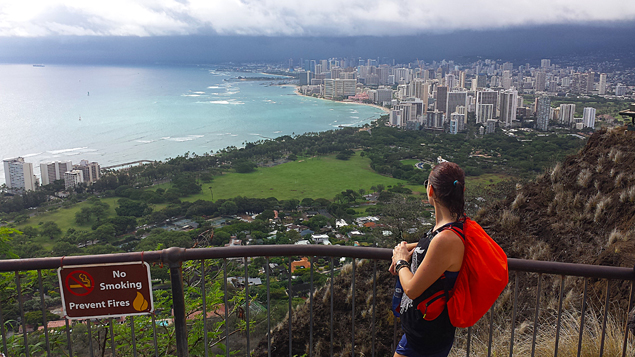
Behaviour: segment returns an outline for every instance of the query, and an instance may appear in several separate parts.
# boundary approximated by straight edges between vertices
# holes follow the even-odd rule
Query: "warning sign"
[[[77,266],[58,268],[58,276],[60,284],[64,315],[71,319],[98,318],[148,314],[153,312],[153,302],[150,271],[148,263],[133,262],[131,263]]]
[[[82,270],[75,270],[67,275],[66,280],[66,286],[68,286],[70,293],[77,296],[83,296],[87,295],[93,291],[94,287],[94,281],[91,275],[86,272]]]

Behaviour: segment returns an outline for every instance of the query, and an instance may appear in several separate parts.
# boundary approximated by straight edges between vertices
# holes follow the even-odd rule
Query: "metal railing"
[[[179,356],[188,356],[188,327],[182,268],[182,262],[200,261],[202,311],[204,354],[208,356],[211,348],[208,336],[206,292],[206,265],[209,260],[222,260],[224,318],[226,323],[230,303],[228,299],[228,259],[242,258],[244,265],[244,286],[246,345],[244,352],[250,355],[250,306],[248,258],[266,257],[267,332],[267,355],[272,356],[270,278],[269,257],[288,257],[287,285],[288,299],[288,356],[294,356],[292,331],[293,315],[292,256],[310,256],[309,323],[308,356],[314,355],[314,292],[314,257],[324,257],[329,259],[330,271],[325,272],[330,278],[324,287],[330,294],[330,355],[334,355],[334,300],[335,258],[343,257],[352,259],[352,277],[356,275],[357,259],[371,260],[372,264],[372,314],[370,326],[372,339],[370,354],[376,356],[377,288],[377,262],[391,260],[391,249],[358,247],[302,245],[267,245],[261,246],[185,249],[172,247],[166,250],[132,253],[8,260],[0,261],[0,272],[15,272],[15,292],[20,312],[23,347],[17,354],[31,356],[27,330],[21,272],[36,271],[38,277],[35,290],[39,290],[46,347],[39,349],[38,355],[52,356],[42,278],[42,271],[62,267],[91,264],[104,264],[142,261],[169,265],[175,337],[175,348],[170,352]],[[557,357],[566,277],[579,277],[584,279],[583,299],[580,314],[578,356],[582,347],[586,311],[588,307],[589,282],[598,279],[606,280],[604,298],[600,356],[604,353],[606,325],[610,302],[610,281],[615,280],[630,287],[626,309],[622,309],[626,317],[633,304],[635,270],[627,268],[525,260],[509,258],[510,290],[513,285],[512,311],[509,344],[509,356],[514,355],[514,344],[517,327],[519,292],[519,280],[522,274],[537,275],[534,310],[531,355],[535,354],[541,302],[543,276],[555,276],[560,278],[554,352]],[[355,295],[355,278],[351,278],[351,287],[350,356],[356,356]],[[63,355],[73,356],[72,326],[66,319],[64,328],[67,346],[61,348]],[[5,321],[0,302],[0,320],[3,352],[9,357],[7,339],[12,335],[5,327]],[[490,310],[487,355],[491,355],[494,330],[494,307]],[[117,347],[113,330],[113,318],[103,330],[110,333],[110,355],[117,355]],[[621,356],[626,356],[627,349],[632,347],[625,320]],[[466,356],[470,356],[473,330],[469,328],[462,346]],[[228,324],[224,325],[225,355],[229,356],[232,349]],[[129,316],[132,350],[132,354],[136,357],[135,320]],[[158,356],[156,319],[152,316],[154,355]],[[90,356],[94,354],[91,334],[92,324],[89,319],[86,323]],[[397,322],[394,318],[392,349],[396,345]],[[102,356],[106,351],[106,335],[101,350]],[[392,292],[392,286],[379,286]]]

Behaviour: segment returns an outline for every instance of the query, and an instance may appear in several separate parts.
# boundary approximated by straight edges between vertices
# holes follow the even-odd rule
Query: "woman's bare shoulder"
[[[431,244],[447,246],[459,246],[457,245],[463,246],[463,242],[459,235],[450,229],[446,229],[438,233],[433,239]]]

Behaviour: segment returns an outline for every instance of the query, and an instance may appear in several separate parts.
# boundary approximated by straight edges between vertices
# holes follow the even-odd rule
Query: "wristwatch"
[[[410,267],[410,263],[405,260],[398,260],[395,266],[395,270],[398,274],[400,270],[405,267]]]

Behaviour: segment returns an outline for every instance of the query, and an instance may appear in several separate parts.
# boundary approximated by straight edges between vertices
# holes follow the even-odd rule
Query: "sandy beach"
[[[341,103],[345,104],[349,104],[362,105],[373,107],[381,110],[385,113],[387,114],[391,113],[389,109],[375,104],[365,103],[350,101],[336,101],[324,98],[316,97],[310,97],[312,98]],[[300,92],[300,86],[296,85],[286,84],[282,85],[279,86],[294,86],[295,88],[294,90],[295,94],[302,96],[307,96]]]

